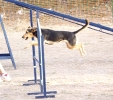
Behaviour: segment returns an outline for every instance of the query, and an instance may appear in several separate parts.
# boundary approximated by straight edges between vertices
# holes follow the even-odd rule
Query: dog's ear
[[[34,27],[29,26],[28,29],[32,29]]]

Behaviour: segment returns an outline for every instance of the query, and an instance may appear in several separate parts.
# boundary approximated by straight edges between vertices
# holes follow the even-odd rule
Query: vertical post
[[[37,78],[36,65],[36,61],[33,59],[33,63],[34,71],[34,80],[36,84],[37,82]],[[30,22],[32,28],[33,26],[32,13],[32,9],[30,9]],[[32,54],[34,59],[35,54],[36,56],[35,51],[35,46],[32,46]],[[32,41],[34,41],[34,37],[33,36]]]
[[[39,62],[40,76],[40,85],[41,93],[43,93],[43,89],[42,78],[42,52],[41,39],[41,34],[42,36],[41,32],[39,20],[39,12],[37,10],[36,13],[37,17],[36,15],[37,21],[37,29],[38,43],[38,50],[39,54],[38,52],[39,56]]]
[[[42,92],[45,98],[46,96],[46,84],[45,71],[45,65],[44,52],[44,42],[43,44],[44,40],[44,36],[42,35],[39,21],[39,13],[37,10],[37,30],[38,42],[39,56],[40,72],[40,76],[41,84],[40,83],[41,89],[41,94]]]
[[[41,65],[42,69],[42,73],[43,79],[42,78],[43,82],[42,85],[43,83],[44,96],[45,98],[46,96],[46,81],[45,68],[45,64],[44,51],[44,36],[42,35],[41,37],[42,41],[41,39],[42,49],[42,67]]]

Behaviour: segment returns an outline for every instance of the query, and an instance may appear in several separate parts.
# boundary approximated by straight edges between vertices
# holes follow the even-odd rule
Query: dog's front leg
[[[25,49],[31,46],[37,46],[38,44],[38,42],[34,41],[33,41],[30,43],[25,47],[23,48]]]

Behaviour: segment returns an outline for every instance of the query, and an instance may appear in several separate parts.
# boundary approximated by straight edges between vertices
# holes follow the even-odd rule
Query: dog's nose
[[[24,38],[24,36],[21,37]]]

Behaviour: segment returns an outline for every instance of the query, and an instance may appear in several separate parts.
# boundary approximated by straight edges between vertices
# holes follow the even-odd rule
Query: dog
[[[77,44],[76,41],[77,43],[76,34],[80,32],[84,29],[89,25],[89,22],[86,18],[86,24],[81,28],[76,31],[72,32],[66,31],[57,31],[49,29],[41,29],[41,32],[44,37],[44,42],[45,44],[54,45],[52,44],[57,43],[63,41],[66,43],[67,47],[67,48],[72,49],[79,49],[82,56],[86,53],[85,52],[82,44]],[[29,38],[35,37],[38,38],[37,33],[37,28],[32,27],[28,27],[25,34],[21,37],[26,40]],[[28,48],[30,46],[34,46],[38,45],[38,42],[32,41],[31,43],[27,45],[24,49]]]

